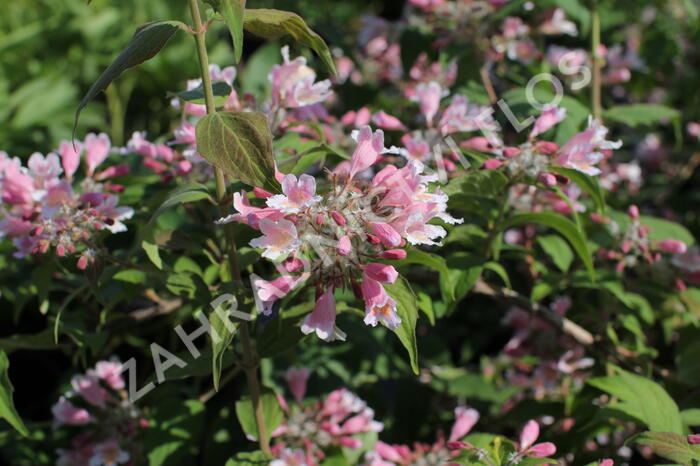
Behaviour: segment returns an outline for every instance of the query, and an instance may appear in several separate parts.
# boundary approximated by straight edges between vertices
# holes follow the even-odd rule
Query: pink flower
[[[262,256],[270,259],[275,260],[291,252],[300,246],[301,242],[298,237],[296,227],[291,221],[283,219],[273,221],[266,218],[262,218],[259,223],[260,229],[264,236],[251,240],[249,244],[255,248],[264,248],[265,250],[262,254]]]
[[[286,45],[281,51],[284,61],[281,65],[275,65],[269,75],[269,79],[272,85],[272,100],[277,107],[290,108],[303,107],[325,101],[331,94],[331,82],[327,80],[316,82],[316,73],[306,65],[305,57],[297,57],[294,61],[290,61],[289,54],[289,49]]]
[[[552,13],[552,17],[540,25],[539,29],[541,33],[549,35],[561,35],[563,34],[572,36],[576,36],[578,32],[576,24],[565,19],[565,11],[561,8],[556,8]]]
[[[92,421],[92,418],[88,411],[82,408],[78,408],[65,398],[62,396],[56,404],[52,406],[52,413],[54,417],[53,427],[56,428],[61,425],[84,425]]]
[[[428,83],[421,83],[416,86],[415,93],[413,100],[419,103],[420,110],[426,119],[429,126],[432,126],[432,122],[439,108],[441,99],[445,96],[442,87],[435,80]]]
[[[395,268],[393,266],[379,263],[369,263],[364,268],[364,274],[371,279],[381,283],[386,283],[391,284],[395,282],[399,275]]]
[[[301,326],[301,330],[304,334],[308,334],[315,332],[318,337],[326,341],[332,341],[336,339],[344,339],[344,335],[338,335],[335,325],[336,313],[336,305],[333,293],[333,288],[329,287],[326,291],[317,301],[312,313],[306,316]]]
[[[359,131],[354,131],[351,136],[357,141],[357,146],[352,156],[349,177],[352,178],[358,173],[365,170],[374,164],[379,156],[388,151],[384,147],[384,135],[382,130],[378,130],[373,133],[371,127],[367,126],[363,126]]]
[[[379,127],[388,130],[407,130],[404,124],[397,118],[388,114],[382,110],[374,114],[372,118],[372,122]]]
[[[96,406],[103,406],[109,397],[108,391],[101,387],[99,381],[94,373],[89,372],[84,376],[74,376],[71,381],[72,386],[74,391],[89,403]]]
[[[458,94],[454,96],[450,104],[444,112],[438,125],[443,135],[459,132],[488,131],[496,131],[501,128],[493,118],[489,107],[469,103],[466,96]]]
[[[311,371],[307,368],[289,368],[286,373],[285,378],[294,397],[298,403],[301,403],[306,391],[307,381],[311,373]]]
[[[261,312],[265,315],[270,315],[272,311],[272,305],[279,299],[287,295],[290,291],[296,287],[298,283],[306,279],[308,274],[297,277],[289,275],[284,275],[271,281],[261,280],[255,280],[254,285],[256,289],[256,293],[261,302],[262,307]]]
[[[115,390],[121,390],[125,388],[125,383],[121,373],[122,366],[120,362],[114,361],[99,361],[95,367],[95,375],[106,382],[109,386]]]
[[[700,435],[688,435],[688,437],[687,439],[689,443],[694,445],[699,444],[700,444]]]
[[[60,144],[59,149],[59,153],[64,172],[67,178],[71,179],[73,175],[77,170],[80,163],[82,148],[82,143],[77,141],[75,143],[75,150],[72,142],[63,140]]]
[[[362,293],[365,302],[366,312],[364,320],[365,324],[375,327],[380,321],[390,329],[397,329],[401,322],[401,319],[396,312],[396,301],[388,295],[382,285],[377,281],[365,275],[361,285]]]
[[[460,407],[455,408],[454,414],[456,419],[450,434],[449,441],[456,441],[467,435],[478,421],[480,417],[478,411],[460,406]]]
[[[87,171],[88,175],[92,175],[96,167],[106,160],[111,150],[111,143],[109,138],[104,132],[97,135],[93,133],[89,133],[86,137],[84,144],[86,152],[86,160],[88,169]]]
[[[117,441],[115,440],[107,440],[109,441],[102,442],[96,445],[93,452],[93,455],[90,459],[89,466],[114,466],[127,463],[130,459],[129,453],[121,449]]]
[[[285,213],[295,213],[321,200],[321,196],[315,196],[316,188],[316,181],[314,177],[306,174],[302,174],[297,182],[297,177],[292,174],[287,174],[281,183],[283,194],[277,195],[269,197],[266,202],[269,207],[273,208]]]
[[[700,138],[700,123],[694,122],[689,122],[687,125],[687,130],[689,135],[694,136],[692,137]]]
[[[589,116],[589,126],[585,131],[576,135],[563,146],[558,152],[557,163],[565,167],[574,169],[590,175],[599,175],[600,169],[593,167],[605,157],[600,151],[619,149],[622,145],[621,141],[614,142],[605,140],[608,130],[598,121]]]
[[[599,462],[599,466],[614,466],[614,463],[612,459],[604,459]]]
[[[552,105],[546,105],[543,110],[539,117],[538,117],[530,134],[530,138],[534,138],[539,135],[544,133],[548,130],[562,121],[566,118],[566,109]]]
[[[656,247],[661,250],[668,253],[673,254],[684,254],[687,250],[687,245],[683,242],[678,240],[672,239],[666,239],[656,243]]]
[[[531,456],[539,458],[544,458],[556,453],[556,448],[552,443],[548,442],[533,444],[539,436],[540,431],[538,423],[531,419],[525,426],[520,434],[519,443],[519,452],[527,456]]]

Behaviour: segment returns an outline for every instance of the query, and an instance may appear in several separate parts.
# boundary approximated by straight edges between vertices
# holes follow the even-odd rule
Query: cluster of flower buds
[[[633,205],[628,210],[629,224],[619,244],[619,249],[602,249],[598,251],[599,257],[606,260],[612,260],[617,262],[616,271],[621,272],[628,268],[633,268],[641,263],[653,264],[661,260],[665,254],[671,254],[671,263],[684,271],[693,272],[693,263],[697,267],[698,255],[688,251],[687,245],[682,241],[670,238],[659,241],[653,241],[649,238],[652,228],[642,223],[640,219],[640,213],[637,206]]]
[[[307,380],[310,374],[308,369],[293,369],[288,370],[286,377],[296,403],[288,404],[280,395],[278,398],[285,413],[285,418],[282,424],[272,433],[273,439],[272,453],[275,458],[270,464],[274,466],[289,466],[296,465],[315,466],[321,463],[329,449],[340,446],[357,450],[363,446],[358,434],[370,432],[380,432],[383,428],[383,424],[374,420],[374,411],[362,400],[345,388],[333,391],[323,399],[313,402],[304,402]]]
[[[57,466],[115,466],[120,464],[132,465],[139,454],[139,444],[136,440],[142,430],[148,426],[148,422],[140,416],[139,412],[128,400],[125,389],[125,382],[121,374],[121,363],[113,361],[99,361],[95,367],[84,374],[74,376],[71,381],[72,389],[64,394],[52,408],[54,418],[53,429],[69,426],[75,434],[71,438],[71,449],[58,449]]]
[[[397,150],[385,148],[381,129],[373,132],[368,125],[356,133],[357,146],[350,162],[337,168],[330,176],[330,188],[322,196],[316,193],[316,179],[309,175],[277,175],[281,182],[283,194],[273,195],[258,188],[253,191],[259,197],[266,198],[264,207],[251,206],[246,192],[233,194],[236,213],[218,221],[222,223],[234,221],[247,224],[264,234],[250,242],[253,247],[263,249],[262,256],[278,263],[282,276],[271,281],[254,280],[257,295],[262,303],[262,312],[269,315],[273,303],[307,279],[314,283],[317,295],[315,309],[303,320],[302,331],[307,334],[314,332],[325,341],[345,337],[335,326],[336,312],[334,290],[345,287],[354,290],[357,297],[365,302],[365,323],[374,327],[380,322],[393,330],[402,322],[396,311],[396,302],[386,291],[383,284],[393,284],[399,276],[395,268],[379,261],[403,259],[406,255],[404,245],[435,245],[447,234],[443,227],[428,222],[437,218],[450,224],[461,223],[446,212],[447,196],[437,188],[431,193],[427,184],[436,178],[422,175],[423,165],[413,160],[401,169],[388,164],[368,180],[362,176],[376,163],[381,154]]]
[[[18,157],[12,158],[0,151],[0,194],[2,198],[0,213],[0,239],[6,236],[12,238],[17,257],[46,252],[53,247],[58,256],[79,254],[78,267],[84,270],[95,257],[94,234],[102,229],[114,233],[125,231],[126,227],[121,221],[132,217],[133,209],[126,207],[118,207],[118,193],[124,190],[122,186],[111,183],[109,179],[127,174],[130,168],[126,165],[111,166],[101,171],[95,171],[109,156],[111,148],[110,139],[104,134],[97,135],[90,133],[83,142],[62,141],[58,153],[51,153],[45,156],[38,153],[32,154],[25,168]],[[84,154],[85,177],[81,180],[74,179]]]

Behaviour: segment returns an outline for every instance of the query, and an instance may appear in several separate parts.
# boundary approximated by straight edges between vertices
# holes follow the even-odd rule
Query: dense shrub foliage
[[[4,311],[0,351],[0,451],[3,464],[83,466],[116,465],[390,465],[699,464],[700,452],[700,253],[694,237],[698,234],[700,5],[697,0],[647,1],[569,0],[408,0],[404,2],[203,0],[124,2],[68,0],[7,5],[3,12],[0,132],[0,296]]]

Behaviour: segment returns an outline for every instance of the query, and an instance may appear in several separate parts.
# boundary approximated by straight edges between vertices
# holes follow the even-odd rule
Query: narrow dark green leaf
[[[29,435],[29,432],[15,409],[12,397],[13,388],[8,375],[9,361],[7,356],[4,351],[0,351],[0,416],[10,423],[13,427],[25,437]]]
[[[157,21],[148,23],[139,27],[127,47],[119,54],[111,65],[101,74],[82,99],[76,111],[74,126],[74,132],[80,113],[85,106],[123,72],[152,58],[161,50],[178,29],[186,29],[185,25],[178,21]]]
[[[234,51],[234,63],[238,63],[242,57],[243,45],[243,25],[245,5],[245,0],[204,0],[209,4],[218,12],[222,15],[229,29],[232,39]]]
[[[223,170],[226,174],[251,186],[262,188],[272,192],[280,192],[280,187],[274,176],[275,168],[272,150],[272,138],[267,119],[263,113],[257,112],[219,112],[205,116],[199,121],[196,127],[196,140],[199,153],[211,163]]]
[[[199,183],[190,183],[179,187],[169,193],[166,199],[151,217],[149,223],[151,223],[158,217],[166,211],[176,206],[184,203],[193,202],[204,199],[212,200],[207,187]]]
[[[418,316],[418,309],[416,305],[416,298],[410,286],[405,278],[399,277],[395,283],[390,285],[384,285],[387,292],[397,303],[397,312],[402,322],[395,332],[401,342],[408,352],[410,360],[411,366],[415,374],[419,374],[418,353],[416,334],[416,324]]]
[[[244,17],[244,29],[256,35],[268,38],[273,38],[288,34],[292,36],[298,42],[313,49],[323,61],[330,72],[335,76],[336,72],[334,61],[329,49],[324,40],[308,26],[302,18],[295,13],[272,9],[246,9]]]
[[[203,87],[201,85],[193,89],[172,94],[173,95],[185,101],[197,104],[205,104],[205,96]],[[215,98],[215,104],[217,107],[222,105],[230,95],[232,89],[230,85],[224,81],[214,81],[212,85],[213,94]]]
[[[622,123],[632,127],[657,124],[662,120],[669,120],[676,119],[680,117],[679,111],[666,106],[653,104],[633,104],[613,107],[605,111],[603,114],[604,119],[611,120]]]

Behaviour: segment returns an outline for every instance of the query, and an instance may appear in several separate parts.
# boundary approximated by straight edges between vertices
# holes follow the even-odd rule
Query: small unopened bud
[[[657,248],[665,252],[672,254],[684,254],[687,250],[687,245],[683,242],[678,240],[672,239],[666,239],[657,243]]]
[[[483,165],[485,169],[489,170],[493,170],[498,168],[504,163],[497,159],[490,159],[485,161]]]
[[[374,245],[379,244],[380,240],[377,236],[371,234],[367,234],[367,238],[370,243]]]
[[[640,215],[638,207],[635,205],[631,205],[628,210],[629,217],[634,220],[638,219]]]
[[[317,225],[321,225],[323,222],[323,215],[319,214],[318,213],[315,220]]]
[[[266,199],[272,196],[273,194],[263,189],[256,187],[253,190],[253,194],[257,197],[262,199]]]
[[[512,158],[520,154],[521,150],[519,148],[515,147],[509,147],[504,149],[503,154],[506,158]]]
[[[336,224],[340,226],[344,226],[347,222],[345,218],[338,212],[337,211],[333,211],[332,213],[331,211],[331,215]]]
[[[43,232],[43,228],[42,226],[38,226],[34,228],[31,233],[32,236],[39,236]]]
[[[407,254],[406,250],[400,249],[393,249],[391,250],[387,250],[381,253],[381,257],[386,260],[401,260],[406,258]]]
[[[553,187],[557,185],[557,180],[555,176],[553,174],[549,173],[542,173],[539,177],[539,181],[543,184],[548,187]]]
[[[64,256],[66,251],[64,246],[62,245],[58,245],[56,249],[56,252],[59,257],[63,257]]]
[[[78,269],[83,270],[84,270],[87,268],[88,264],[88,259],[86,255],[82,255],[79,259],[77,263],[77,265]]]

